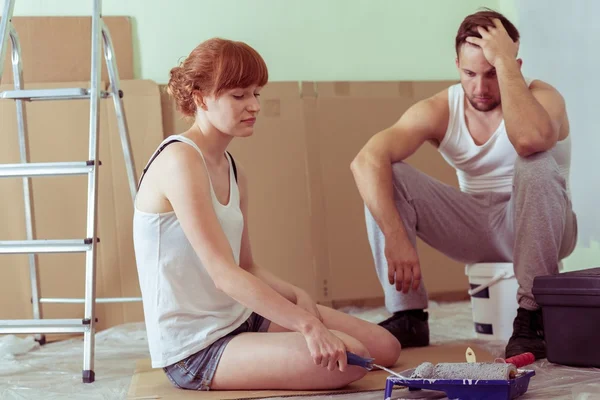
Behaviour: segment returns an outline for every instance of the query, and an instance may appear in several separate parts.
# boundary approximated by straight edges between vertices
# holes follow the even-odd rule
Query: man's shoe
[[[528,352],[530,352],[535,356],[536,360],[546,358],[546,347],[542,314],[541,308],[535,311],[530,311],[523,308],[518,308],[517,315],[513,323],[513,333],[506,347],[505,358],[511,357]]]
[[[415,347],[423,347],[429,345],[429,336],[428,313],[421,310],[408,310],[394,313],[392,316],[379,324],[395,336],[401,344],[402,348]]]

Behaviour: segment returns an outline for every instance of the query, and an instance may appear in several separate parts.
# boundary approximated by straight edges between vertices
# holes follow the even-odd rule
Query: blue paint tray
[[[386,381],[385,395],[384,400],[391,400],[392,390],[395,385],[407,387],[411,391],[421,390],[424,389],[444,392],[449,399],[472,400],[508,400],[515,399],[527,392],[531,376],[535,376],[535,371],[519,369],[517,375],[514,379],[506,380],[477,380],[461,379],[457,380],[433,379],[416,379],[409,378],[405,379],[394,376],[388,377]],[[411,369],[399,373],[404,376],[410,377],[415,369]]]

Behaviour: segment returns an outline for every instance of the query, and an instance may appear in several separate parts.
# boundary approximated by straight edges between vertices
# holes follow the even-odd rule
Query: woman
[[[152,366],[163,369],[175,387],[197,390],[275,389],[310,390],[338,388],[363,377],[366,371],[360,367],[347,365],[346,350],[366,357],[374,357],[379,364],[391,365],[398,359],[400,343],[383,328],[315,303],[306,292],[279,279],[257,265],[253,259],[248,234],[247,211],[247,177],[226,150],[233,138],[252,136],[260,108],[259,97],[261,89],[268,81],[267,67],[259,54],[247,44],[220,39],[211,39],[199,45],[181,65],[171,70],[168,89],[182,114],[196,118],[189,131],[168,137],[151,158],[142,175],[135,205],[134,224],[134,242],[144,309]]]

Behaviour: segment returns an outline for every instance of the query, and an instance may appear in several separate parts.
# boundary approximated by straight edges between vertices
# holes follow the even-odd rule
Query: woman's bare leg
[[[377,364],[387,367],[392,366],[397,360],[400,354],[401,348],[400,342],[388,331],[380,326],[328,307],[317,305],[325,326],[331,330],[340,331],[354,338],[364,345]],[[269,328],[269,332],[285,332],[287,330],[276,324],[272,323]]]
[[[252,332],[238,335],[229,342],[223,353],[211,385],[211,390],[326,390],[344,387],[348,384],[361,378],[367,373],[366,369],[356,366],[348,366],[344,372],[338,370],[330,371],[326,368],[315,364],[311,356],[306,342],[303,336],[298,332],[256,333]],[[367,349],[357,340],[341,332],[333,331],[346,345],[348,350],[364,357],[370,356]]]

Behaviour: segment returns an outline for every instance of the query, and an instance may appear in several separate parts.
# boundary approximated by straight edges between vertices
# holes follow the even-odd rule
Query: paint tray
[[[535,375],[535,370],[529,370],[519,369],[516,377],[509,380],[499,380],[441,379],[401,378],[394,376],[389,376],[386,382],[385,395],[384,400],[391,400],[392,389],[396,385],[407,387],[410,391],[423,390],[431,390],[444,392],[449,399],[472,400],[508,400],[515,399],[527,392],[531,376]],[[414,369],[410,369],[399,373],[404,376],[409,377],[413,374]]]

